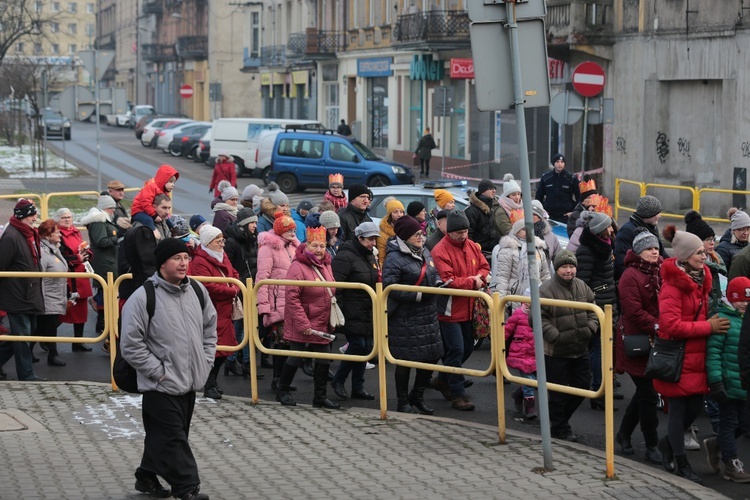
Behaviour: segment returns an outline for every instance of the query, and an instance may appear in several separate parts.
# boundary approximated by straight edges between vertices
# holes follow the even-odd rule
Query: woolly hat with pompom
[[[512,194],[517,193],[521,193],[521,188],[515,180],[513,174],[508,173],[503,176],[503,191],[502,196],[507,197]]]
[[[267,185],[268,191],[267,198],[274,206],[285,205],[289,205],[289,200],[286,194],[283,193],[279,188],[278,184],[272,182]]]
[[[673,254],[677,258],[678,262],[684,262],[694,253],[704,247],[703,242],[699,237],[694,234],[684,231],[677,230],[676,226],[670,224],[665,227],[663,231],[664,238],[672,243]]]
[[[273,229],[276,234],[280,236],[287,232],[291,230],[292,231],[296,229],[296,225],[294,221],[290,216],[286,215],[282,212],[277,212],[273,214],[275,219],[273,226]]]
[[[701,214],[699,212],[691,210],[686,213],[684,218],[686,225],[686,231],[696,235],[703,240],[715,237],[715,232],[702,218]]]
[[[645,227],[640,227],[635,229],[635,236],[633,240],[632,247],[633,252],[638,255],[645,250],[652,248],[660,248],[658,237],[652,233]]]

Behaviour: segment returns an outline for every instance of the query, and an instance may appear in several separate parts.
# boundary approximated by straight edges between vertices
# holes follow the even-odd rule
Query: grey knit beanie
[[[636,235],[633,240],[632,247],[633,252],[638,255],[647,249],[654,248],[659,248],[659,241],[656,235],[652,233],[645,228],[641,227],[641,228],[636,229]]]
[[[743,211],[739,210],[731,217],[731,229],[734,230],[741,229],[746,227],[750,227],[750,215]]]
[[[651,195],[647,195],[640,198],[637,203],[635,214],[644,219],[653,217],[662,212],[662,206],[659,200],[655,197]]]
[[[588,226],[592,234],[598,235],[607,229],[612,223],[612,219],[604,213],[596,212],[592,212],[589,218]]]

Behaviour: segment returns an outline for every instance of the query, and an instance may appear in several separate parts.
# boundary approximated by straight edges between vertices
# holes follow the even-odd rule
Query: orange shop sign
[[[451,58],[450,63],[450,77],[454,79],[471,79],[475,77],[474,72],[474,66],[473,59],[469,58]]]

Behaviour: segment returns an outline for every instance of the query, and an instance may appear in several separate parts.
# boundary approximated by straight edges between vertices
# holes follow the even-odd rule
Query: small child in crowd
[[[153,204],[156,196],[163,193],[170,196],[176,181],[179,177],[179,174],[175,168],[165,164],[160,166],[153,178],[146,181],[144,186],[134,198],[131,209],[131,216],[133,220],[139,222],[153,230],[157,239],[161,238],[158,232],[155,228],[154,222],[161,222],[161,218],[157,216]]]
[[[342,174],[329,174],[329,189],[324,196],[324,200],[330,201],[334,206],[334,211],[338,212],[339,209],[344,208],[349,204],[346,196],[344,193],[344,178]]]
[[[522,303],[521,307],[517,308],[513,314],[506,320],[505,329],[506,350],[507,354],[506,362],[510,370],[518,376],[532,380],[536,380],[536,364],[534,338],[533,330],[529,322],[530,303]],[[523,385],[512,393],[517,414],[528,419],[535,419],[537,415],[535,404],[535,396],[534,387]],[[527,287],[523,296],[530,296],[530,291]]]

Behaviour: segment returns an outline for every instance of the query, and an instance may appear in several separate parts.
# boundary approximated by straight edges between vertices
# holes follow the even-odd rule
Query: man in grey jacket
[[[195,403],[195,392],[204,385],[214,362],[217,340],[217,314],[203,285],[198,286],[204,296],[205,307],[201,310],[201,302],[186,277],[190,259],[187,246],[180,239],[168,238],[161,241],[154,251],[157,271],[149,280],[154,286],[155,300],[153,318],[148,318],[146,290],[141,287],[133,293],[124,306],[122,314],[121,355],[137,372],[138,389],[143,393],[142,415],[145,432],[144,449],[141,463],[135,473],[136,479],[135,488],[154,497],[165,498],[171,495],[184,499],[208,499],[208,496],[199,492],[200,481],[196,463],[188,441],[188,434]],[[161,476],[171,485],[171,492],[160,485],[157,475]]]
[[[584,389],[589,389],[591,376],[591,365],[588,352],[589,339],[598,331],[598,321],[595,312],[579,309],[542,305],[541,311],[544,346],[545,366],[548,382]],[[571,252],[566,250],[559,253],[554,260],[555,275],[539,287],[540,298],[545,298],[590,303],[594,303],[594,294],[584,282],[576,277],[577,261],[576,256]],[[551,390],[549,397],[550,428],[552,437],[574,442],[579,439],[572,431],[569,420],[584,398]]]

